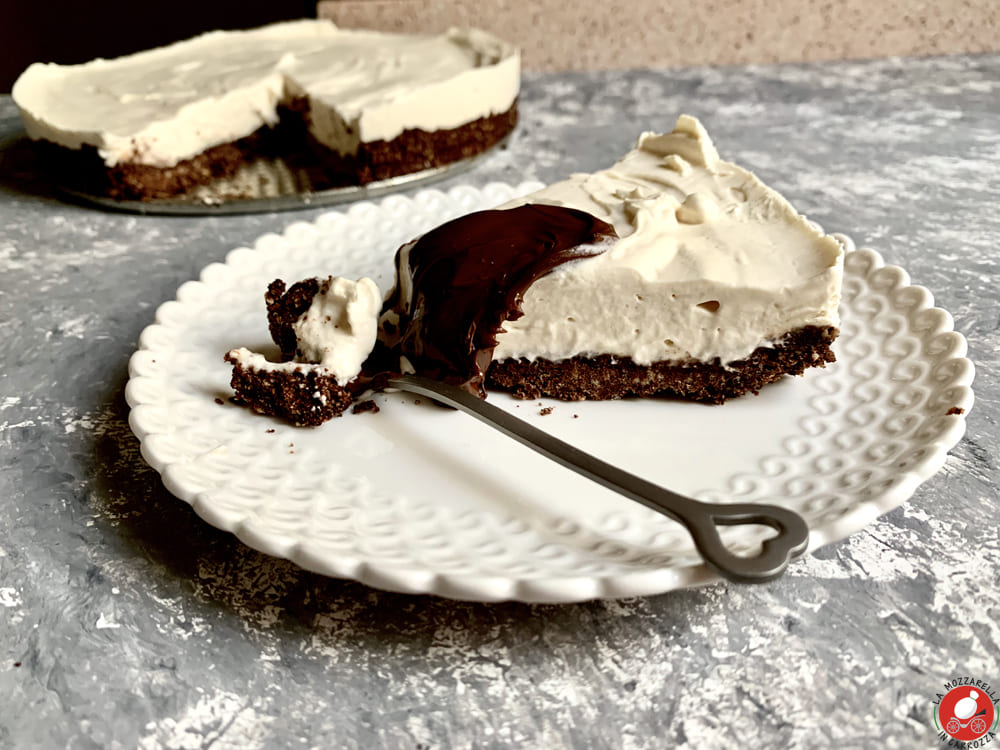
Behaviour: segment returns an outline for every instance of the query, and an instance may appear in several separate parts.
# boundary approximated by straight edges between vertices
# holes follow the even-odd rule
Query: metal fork
[[[750,503],[723,504],[702,502],[673,492],[613,466],[546,433],[458,387],[415,375],[389,377],[388,387],[426,396],[446,405],[465,412],[547,457],[588,478],[682,524],[690,534],[698,551],[708,566],[727,580],[743,583],[758,583],[773,580],[783,573],[791,560],[802,554],[808,545],[809,530],[805,521],[794,511],[774,505]],[[759,553],[752,556],[736,555],[727,549],[719,535],[717,526],[765,525],[777,530],[777,536],[765,540]]]

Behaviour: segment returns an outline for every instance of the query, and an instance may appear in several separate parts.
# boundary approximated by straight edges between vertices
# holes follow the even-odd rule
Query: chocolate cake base
[[[630,359],[605,355],[591,358],[579,357],[560,361],[512,359],[492,362],[487,372],[487,387],[510,391],[515,398],[534,399],[546,396],[568,401],[617,399],[628,397],[674,396],[688,400],[717,404],[748,393],[758,393],[762,387],[787,375],[801,375],[807,367],[822,367],[836,359],[830,347],[839,332],[835,327],[807,326],[787,334],[775,347],[759,347],[747,358],[723,367],[718,361],[711,363],[666,361],[644,366],[637,364]]]
[[[509,391],[515,398],[534,399],[546,396],[568,401],[617,399],[629,397],[675,396],[687,400],[716,404],[749,393],[758,393],[762,387],[787,375],[800,375],[809,367],[823,367],[836,359],[830,347],[838,334],[837,328],[808,326],[789,333],[774,347],[760,347],[749,357],[725,367],[716,363],[689,363],[661,362],[642,367],[630,359],[603,355],[594,358],[578,357],[557,362],[548,360],[505,360],[492,362],[486,376],[487,387]],[[249,370],[227,353],[225,360],[233,365],[231,384],[238,398],[258,413],[278,417],[300,426],[316,426],[341,415],[353,404],[353,392],[338,385],[331,374],[306,366],[294,371]],[[282,282],[276,280],[269,289],[269,313],[276,311],[271,333],[284,350],[288,342],[284,341],[285,324],[309,290],[302,281],[286,293]],[[323,282],[311,280],[314,290]]]
[[[517,123],[517,100],[506,112],[477,119],[456,128],[430,131],[409,128],[393,139],[362,143],[357,154],[342,156],[316,141],[308,132],[309,104],[303,100],[281,108],[279,124],[273,128],[263,128],[242,139],[213,147],[172,167],[157,167],[134,162],[124,162],[112,167],[105,165],[96,148],[89,146],[76,150],[45,142],[38,143],[43,165],[56,181],[72,189],[122,200],[151,200],[177,197],[194,188],[234,176],[242,166],[257,161],[283,159],[292,169],[302,171],[313,191],[355,185],[361,185],[449,164],[484,152],[509,134]]]
[[[334,417],[340,416],[352,405],[353,397],[351,393],[338,385],[332,376],[307,366],[295,371],[277,371],[248,369],[228,355],[224,358],[233,365],[231,384],[238,399],[260,414],[282,418],[298,426],[316,426]]]
[[[446,165],[484,152],[510,134],[518,121],[517,99],[506,112],[479,118],[457,128],[428,131],[420,129],[407,129],[394,138],[361,143],[355,155],[340,155],[316,140],[308,130],[312,120],[308,99],[297,99],[282,108],[280,125],[275,132],[277,139],[288,145],[276,148],[293,167],[305,170],[315,190],[352,185],[362,185]]]
[[[213,147],[195,157],[183,161],[172,167],[161,168],[137,163],[122,163],[108,168],[94,146],[84,146],[77,151],[46,142],[37,143],[41,165],[54,181],[65,187],[90,194],[106,196],[118,200],[155,200],[175,197],[199,186],[234,176],[239,169],[250,160],[260,158],[266,153],[265,134],[258,132],[234,142]]]

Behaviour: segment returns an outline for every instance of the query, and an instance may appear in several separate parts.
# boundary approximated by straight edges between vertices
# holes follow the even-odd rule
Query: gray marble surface
[[[6,158],[0,170],[0,748],[481,748],[936,747],[931,701],[951,677],[966,674],[1000,684],[1000,547],[997,528],[1000,325],[1000,55],[864,63],[526,76],[520,126],[509,147],[455,182],[544,180],[604,166],[626,150],[640,130],[668,128],[681,110],[702,116],[724,154],[751,167],[830,231],[843,231],[909,270],[955,318],[979,371],[967,435],[938,474],[906,504],[847,540],[820,550],[777,582],[752,588],[723,584],[647,598],[563,606],[489,605],[384,593],[350,582],[326,579],[255,552],[199,520],[142,461],[122,397],[127,362],[140,331],[180,284],[233,248],[321,211],[199,219],[135,217],[66,204],[48,194],[21,162]],[[0,137],[20,127],[9,97],[0,97]]]

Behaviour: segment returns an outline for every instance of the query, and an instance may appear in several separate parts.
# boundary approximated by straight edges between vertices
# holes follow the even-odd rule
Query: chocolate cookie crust
[[[308,103],[301,99],[281,108],[279,124],[273,128],[262,128],[247,137],[211,148],[172,167],[157,167],[134,162],[123,162],[109,168],[92,145],[76,150],[45,142],[38,142],[43,164],[55,181],[74,189],[104,195],[119,200],[152,200],[176,197],[196,187],[234,176],[241,166],[255,161],[281,159],[294,169],[304,172],[313,190],[364,184],[444,165],[482,153],[504,138],[514,129],[518,118],[517,101],[505,112],[476,119],[457,128],[432,131],[409,129],[392,139],[362,143],[356,154],[342,156],[316,141],[308,132]]]
[[[659,362],[646,366],[638,365],[630,359],[606,355],[590,358],[580,356],[561,361],[512,359],[492,362],[486,380],[488,387],[510,391],[515,398],[532,399],[547,396],[567,401],[616,399],[628,397],[675,396],[688,400],[717,404],[748,393],[758,393],[762,387],[779,379],[784,375],[801,375],[807,367],[823,366],[836,360],[830,346],[839,333],[836,327],[807,326],[788,333],[775,347],[759,347],[747,358],[723,367],[720,363],[680,362]]]
[[[362,142],[354,155],[338,154],[316,140],[308,130],[312,120],[308,99],[296,99],[281,109],[281,122],[275,132],[276,138],[287,145],[274,147],[295,167],[306,171],[315,190],[365,184],[446,165],[484,152],[512,132],[518,121],[518,103],[516,99],[508,111],[479,118],[456,128],[427,131],[420,129],[407,129],[393,139]]]
[[[293,328],[294,323],[308,310],[317,294],[326,293],[330,285],[330,279],[311,278],[295,283],[286,291],[285,281],[278,279],[272,281],[265,294],[265,301],[270,333],[273,340],[280,348],[283,362],[293,360],[298,351],[297,337]]]
[[[157,167],[136,163],[121,163],[111,167],[106,166],[95,147],[86,145],[76,150],[45,142],[36,143],[41,165],[55,183],[78,191],[102,195],[119,200],[149,200],[170,198],[215,180],[229,178],[254,154],[256,159],[265,153],[265,134],[260,131],[237,141],[213,147],[198,155],[171,167]]]
[[[282,418],[298,426],[316,426],[334,417],[340,416],[353,403],[353,395],[347,390],[339,386],[332,375],[307,366],[293,371],[277,371],[248,369],[227,354],[225,360],[233,365],[231,384],[237,397],[257,413]]]

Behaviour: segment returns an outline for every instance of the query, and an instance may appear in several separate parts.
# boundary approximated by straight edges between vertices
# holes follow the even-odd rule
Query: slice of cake
[[[325,19],[278,23],[251,31],[213,32],[165,47],[111,60],[100,59],[81,65],[32,64],[15,82],[12,93],[30,137],[55,145],[54,160],[69,172],[83,168],[91,177],[90,186],[118,198],[162,198],[231,174],[248,159],[279,156],[310,170],[313,181],[321,186],[365,183],[444,164],[479,153],[505,137],[516,124],[520,68],[518,50],[489,34],[473,29],[452,29],[438,37],[341,30]]]
[[[447,223],[397,250],[395,283],[381,310],[377,345],[355,379],[355,391],[381,371],[414,372],[456,384],[485,397],[487,387],[505,389],[522,398],[553,397],[569,400],[665,395],[712,403],[757,391],[768,383],[835,360],[829,345],[836,339],[844,247],[798,214],[786,200],[745,169],[721,160],[703,127],[696,119],[681,115],[672,133],[641,135],[636,148],[608,170],[574,176],[496,210],[473,213]],[[284,309],[304,316],[317,281],[301,282],[298,302],[290,292],[281,298]],[[272,334],[287,356],[304,342],[272,321]],[[268,310],[279,304],[272,288]]]
[[[466,380],[472,390],[479,390],[478,378],[523,398],[602,399],[666,394],[715,403],[753,391],[775,380],[835,360],[829,344],[836,338],[844,251],[838,241],[810,225],[785,199],[743,168],[721,160],[705,129],[693,117],[681,116],[669,135],[643,134],[634,150],[609,169],[568,179],[516,201],[527,206],[554,206],[581,211],[613,227],[619,239],[595,257],[563,264],[530,284],[497,330],[494,346],[474,354],[481,366]],[[467,336],[434,323],[453,302],[453,294],[438,284],[424,253],[414,262],[414,252],[432,233],[397,252],[397,283],[383,316],[383,326],[401,327],[400,352],[419,370],[423,352],[408,344],[428,338]],[[492,223],[505,227],[498,241],[520,243],[519,220],[497,221],[486,212],[465,217],[450,224],[450,235],[475,234],[479,225]],[[473,266],[460,242],[438,248],[433,262],[446,267],[462,258],[456,280]],[[469,365],[455,365],[454,376],[463,377]],[[496,250],[480,245],[487,259]],[[466,319],[450,312],[451,320]]]

